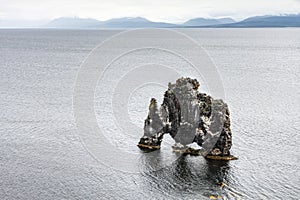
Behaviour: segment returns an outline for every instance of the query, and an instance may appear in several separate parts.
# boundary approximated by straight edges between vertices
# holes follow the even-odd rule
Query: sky
[[[263,15],[294,14],[300,13],[300,0],[212,0],[46,0],[0,0],[0,22],[7,21],[31,21],[42,22],[51,20],[55,18],[64,17],[71,17],[94,18],[100,20],[106,20],[111,18],[130,17],[134,17],[141,16],[153,21],[161,21],[175,23],[180,23],[192,18],[200,17],[211,18],[231,17],[236,20],[241,20],[250,16]]]

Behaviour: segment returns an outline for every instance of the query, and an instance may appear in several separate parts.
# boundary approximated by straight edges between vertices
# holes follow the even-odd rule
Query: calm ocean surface
[[[152,158],[139,164],[140,171],[132,174],[130,169],[118,170],[94,159],[81,142],[74,117],[73,104],[73,92],[77,74],[81,64],[93,48],[101,42],[120,31],[116,30],[0,30],[0,199],[187,199],[207,199],[211,196],[219,196],[223,199],[300,199],[300,135],[300,91],[300,29],[285,28],[277,29],[269,29],[180,29],[179,31],[191,37],[204,47],[217,67],[221,76],[227,102],[230,108],[233,139],[232,155],[238,156],[240,160],[223,163],[208,161],[201,157],[184,156],[172,161],[173,154],[170,147],[172,140],[167,136],[162,148],[156,155],[164,162],[165,167],[158,170],[152,170]],[[110,129],[111,113],[105,103],[106,90],[116,89],[104,81],[102,83],[103,91],[98,84],[95,97],[95,113],[100,125],[106,122],[106,136],[116,148],[120,148],[120,155],[126,152],[139,154],[147,159],[147,155],[137,149],[136,145],[143,132],[126,133],[120,138],[114,128]],[[164,87],[155,84],[134,91],[128,103],[129,119],[142,129],[150,97],[162,98]],[[124,66],[115,64],[108,73],[111,77],[104,77],[113,81]],[[117,165],[119,160],[111,155],[111,161]],[[222,181],[226,185],[220,188]],[[130,65],[130,58],[125,61]],[[165,60],[173,58],[166,56]],[[149,37],[144,40],[154,39]]]

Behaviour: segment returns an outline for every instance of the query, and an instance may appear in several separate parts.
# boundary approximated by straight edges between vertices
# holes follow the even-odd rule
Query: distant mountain
[[[268,15],[264,16],[257,16],[248,18],[240,22],[222,25],[218,26],[221,27],[300,27],[300,14],[296,15],[290,15],[272,16]]]
[[[124,17],[126,18],[120,18],[108,20],[102,23],[101,27],[108,28],[144,28],[148,27],[157,28],[168,28],[177,26],[178,25],[168,23],[160,22],[153,22],[141,17],[132,18],[128,17]]]
[[[95,19],[89,18],[83,18],[73,17],[75,18],[67,17],[60,17],[62,18],[58,18],[51,21],[47,24],[46,23],[45,27],[52,28],[91,28],[99,26],[103,23],[102,22]]]
[[[148,20],[144,18],[138,17],[133,18],[129,17],[112,19],[105,21],[99,21],[95,19],[72,18],[67,18],[63,17],[65,18],[58,18],[53,20],[47,24],[46,23],[46,27],[53,28],[144,28],[148,27],[155,28],[168,28],[177,26],[178,25],[168,23],[160,22],[153,22]]]
[[[222,24],[235,23],[235,21],[233,19],[229,18],[211,19],[205,18],[193,18],[195,19],[191,19],[181,25],[186,26],[206,26],[217,25]]]
[[[182,24],[174,24],[162,22],[154,22],[144,18],[140,17],[128,17],[112,19],[105,21],[100,21],[95,19],[87,18],[70,18],[64,17],[55,19],[50,22],[42,27],[55,28],[72,28],[77,29],[88,28],[92,28],[96,29],[101,28],[172,28],[189,27],[193,28],[198,27],[226,27],[230,28],[237,27],[300,27],[300,14],[296,15],[291,15],[269,16],[261,16],[251,17],[239,22],[235,22],[232,18],[227,18],[214,19],[198,18],[192,19]]]
[[[224,24],[235,23],[236,21],[231,18],[220,18],[216,20],[220,21],[223,25]]]

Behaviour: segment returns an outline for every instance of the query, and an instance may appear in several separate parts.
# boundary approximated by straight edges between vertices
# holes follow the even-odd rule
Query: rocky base
[[[206,159],[213,160],[219,160],[223,161],[221,160],[226,161],[233,160],[237,160],[238,158],[232,155],[224,156],[220,156],[209,155],[205,156]]]
[[[197,156],[201,155],[201,150],[199,149],[195,149],[190,147],[186,148],[187,147],[180,148],[176,147],[172,147],[173,151],[173,152],[178,153],[180,153],[184,155],[190,155]]]
[[[148,136],[144,135],[140,140],[137,146],[141,149],[144,150],[155,150],[160,149],[160,147],[163,137],[163,133],[159,132],[151,136]]]
[[[140,149],[145,150],[151,150],[149,151],[153,150],[157,150],[160,149],[160,146],[154,146],[143,144],[139,144],[137,145]]]

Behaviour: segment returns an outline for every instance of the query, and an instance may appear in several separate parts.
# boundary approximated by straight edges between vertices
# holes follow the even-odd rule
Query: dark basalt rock
[[[230,149],[232,145],[232,136],[230,128],[230,114],[227,104],[222,101],[224,100],[217,100],[206,94],[198,92],[199,83],[196,79],[186,78],[179,78],[174,85],[169,82],[168,89],[164,95],[164,99],[162,105],[158,108],[156,100],[153,97],[150,102],[149,111],[147,118],[144,125],[144,135],[140,140],[138,145],[141,149],[154,150],[159,150],[164,134],[169,133],[175,141],[177,147],[172,150],[185,154],[200,155],[206,156],[209,159],[214,159],[214,157],[219,161],[221,156],[225,160],[229,160],[236,157],[230,155]],[[203,148],[198,150],[185,146],[194,142]],[[177,146],[182,146],[184,150],[181,149]]]

